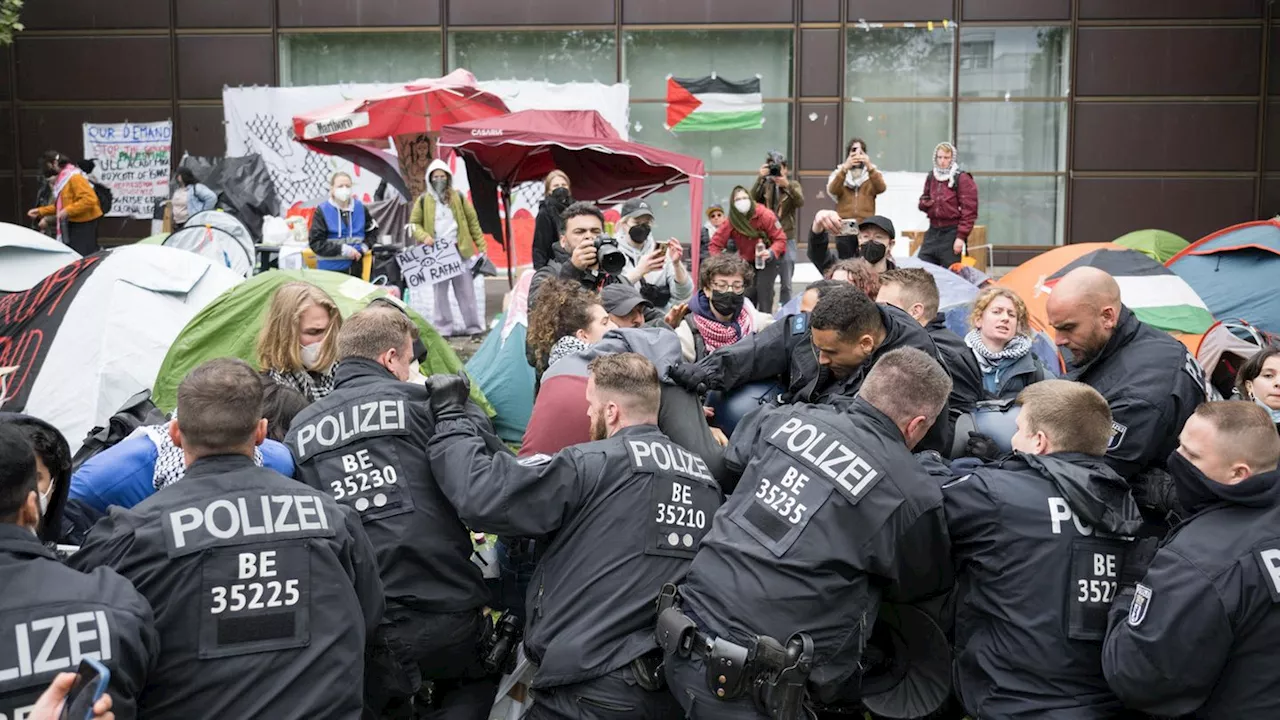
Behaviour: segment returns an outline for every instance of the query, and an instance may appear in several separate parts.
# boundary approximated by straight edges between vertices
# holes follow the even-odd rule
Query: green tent
[[[374,298],[387,295],[380,287],[340,273],[308,269],[296,270],[274,270],[255,276],[224,292],[194,316],[171,346],[159,370],[153,391],[153,401],[167,413],[176,407],[177,386],[190,370],[208,359],[230,356],[243,359],[256,367],[256,340],[265,314],[276,289],[286,283],[301,280],[317,285],[332,297],[345,318],[363,308]],[[426,320],[410,309],[409,314],[419,328],[422,340],[428,351],[426,366],[420,369],[424,375],[459,372],[464,366],[451,347]],[[494,412],[477,384],[472,382],[472,398],[492,416]]]
[[[162,245],[169,236],[170,233],[162,233],[164,232],[152,235],[137,241],[137,244],[144,245]]]
[[[1173,233],[1156,229],[1145,229],[1131,232],[1113,241],[1117,244],[1142,253],[1163,264],[1189,245],[1187,241]]]

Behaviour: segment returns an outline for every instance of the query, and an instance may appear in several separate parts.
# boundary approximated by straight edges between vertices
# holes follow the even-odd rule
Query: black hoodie
[[[38,456],[50,473],[54,487],[38,530],[38,536],[42,543],[51,546],[58,542],[63,536],[63,513],[66,506],[71,477],[71,456],[68,443],[62,434],[51,424],[43,420],[22,413],[2,412],[0,416],[0,423],[15,424],[31,443],[32,431],[38,428],[45,431],[46,435],[51,438],[54,446],[43,451],[36,450]]]
[[[1122,708],[1102,676],[1100,651],[1110,603],[1117,591],[1128,539],[1141,524],[1141,516],[1125,482],[1098,457],[1066,452],[1039,456],[1016,454],[944,485],[943,493],[957,576],[955,639],[957,693],[970,715],[993,718],[1051,717],[1057,720],[1090,720],[1114,717]]]

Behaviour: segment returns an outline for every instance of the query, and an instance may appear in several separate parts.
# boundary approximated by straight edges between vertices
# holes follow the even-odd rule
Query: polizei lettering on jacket
[[[684,449],[666,442],[639,440],[631,440],[627,443],[633,464],[637,470],[650,472],[659,471],[671,472],[705,480],[714,483],[707,467],[702,459]]]
[[[111,632],[105,611],[98,610],[43,617],[0,629],[0,684],[30,676],[65,670],[74,671],[84,656],[108,662],[111,658]]]
[[[313,420],[299,428],[294,438],[297,463],[303,463],[313,455],[343,446],[355,440],[367,437],[392,434],[408,434],[404,399],[388,399],[355,404]]]
[[[246,496],[214,499],[203,504],[172,510],[164,515],[165,537],[172,557],[188,554],[209,547],[271,541],[285,537],[332,536],[331,522],[320,495],[281,495]]]
[[[824,425],[796,417],[789,417],[767,438],[771,444],[833,481],[851,501],[856,503],[881,475],[860,455],[842,442],[837,433]]]

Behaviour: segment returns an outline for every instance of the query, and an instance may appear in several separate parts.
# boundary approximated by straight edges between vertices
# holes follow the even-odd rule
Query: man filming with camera
[[[791,288],[797,250],[797,240],[795,225],[797,211],[804,203],[803,190],[800,183],[790,178],[788,165],[784,156],[779,151],[770,151],[759,171],[759,175],[751,190],[751,195],[756,202],[764,205],[776,215],[787,238],[787,251],[781,259],[781,266],[779,270],[780,286],[779,299],[781,304],[786,304],[791,298]]]
[[[562,212],[563,232],[559,244],[552,245],[552,257],[545,266],[538,270],[531,282],[529,293],[529,307],[533,306],[538,289],[547,278],[557,277],[563,280],[580,283],[586,290],[597,291],[608,285],[625,281],[621,274],[626,265],[626,257],[619,248],[617,240],[604,234],[604,215],[593,203],[576,201]]]

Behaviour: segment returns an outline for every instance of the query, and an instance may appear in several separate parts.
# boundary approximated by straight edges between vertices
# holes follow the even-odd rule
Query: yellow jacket
[[[88,179],[82,174],[77,173],[70,178],[60,193],[63,207],[67,213],[69,222],[88,222],[99,218],[103,216],[96,193]],[[41,217],[56,215],[56,203],[37,208]]]

